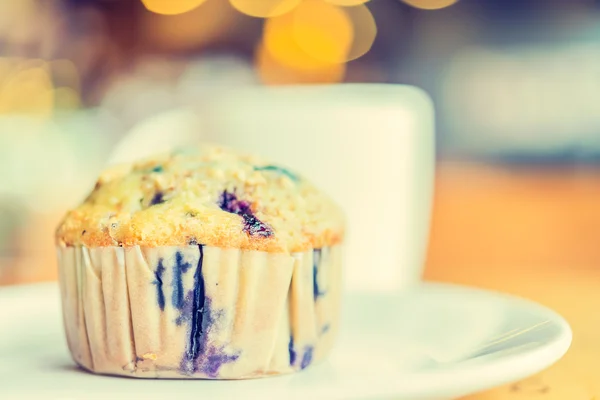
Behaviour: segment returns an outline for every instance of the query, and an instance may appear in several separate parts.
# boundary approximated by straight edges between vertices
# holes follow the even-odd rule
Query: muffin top
[[[118,246],[180,246],[201,244],[218,247],[275,252],[296,252],[333,245],[342,241],[344,230],[344,218],[340,209],[332,200],[301,176],[282,167],[271,164],[257,156],[214,145],[201,145],[155,156],[134,163],[115,166],[102,173],[93,191],[79,207],[67,213],[56,233],[57,244],[64,246],[83,245],[89,247]]]

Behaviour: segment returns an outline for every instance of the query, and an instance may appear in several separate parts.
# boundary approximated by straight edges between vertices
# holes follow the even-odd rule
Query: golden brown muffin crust
[[[91,194],[79,207],[67,213],[56,234],[57,244],[64,246],[83,245],[90,247],[117,246],[180,246],[192,244],[203,244],[211,246],[275,252],[295,252],[335,245],[343,240],[344,220],[341,210],[332,200],[299,175],[279,166],[273,165],[258,157],[211,144],[196,147],[159,155],[131,164],[114,166],[103,172]]]

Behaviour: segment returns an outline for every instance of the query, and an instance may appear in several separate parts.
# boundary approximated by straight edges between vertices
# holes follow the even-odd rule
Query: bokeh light
[[[7,115],[14,114],[36,116],[49,116],[56,110],[70,110],[79,108],[81,100],[79,92],[80,88],[79,75],[75,66],[70,60],[55,60],[47,61],[39,59],[7,58],[0,58],[0,115]]]
[[[294,27],[296,11],[281,16],[268,19],[264,25],[263,40],[263,44],[265,49],[275,61],[283,65],[292,68],[304,70],[313,70],[322,68],[333,63],[328,61],[316,58],[308,54],[299,44],[296,38]],[[321,34],[325,35],[326,31]],[[320,39],[317,35],[316,39]]]
[[[374,18],[367,6],[363,5],[344,8],[344,10],[347,14],[352,22],[354,33],[352,45],[346,57],[346,61],[357,59],[367,53],[371,48],[375,40],[377,33],[377,26]]]
[[[278,16],[286,13],[290,11],[300,4],[302,0],[230,0],[231,5],[241,13],[252,16],[265,18]]]
[[[306,0],[291,13],[293,36],[299,47],[310,56],[318,60],[329,63],[341,63],[346,61],[353,41],[354,33],[352,21],[344,9],[320,0]]]
[[[192,10],[196,8],[207,0],[141,0],[145,7],[150,11],[158,14],[171,15],[175,15],[184,13]]]
[[[452,5],[458,2],[458,0],[402,0],[403,2],[416,8],[431,10],[441,9]]]
[[[243,16],[231,8],[226,0],[212,0],[199,7],[188,12],[166,18],[161,15],[147,13],[141,20],[139,28],[144,38],[154,47],[169,51],[184,51],[197,48],[216,41],[228,32],[237,18],[242,20]]]
[[[341,82],[345,76],[346,64],[330,64],[320,63],[304,54],[305,59],[305,64],[299,68],[284,64],[275,58],[263,44],[257,50],[255,59],[256,67],[259,77],[264,84],[271,85],[293,84],[304,83],[334,83]],[[297,55],[296,61],[302,61],[301,57]]]
[[[282,64],[293,67],[306,69],[306,64],[313,65],[344,63],[360,57],[370,50],[377,33],[376,23],[369,9],[364,5],[349,7],[340,7],[321,0],[305,0],[291,12],[276,18],[269,19],[265,24],[264,37],[265,46],[271,55]]]
[[[370,0],[324,0],[330,3],[335,5],[346,6],[354,6],[358,5],[363,4],[369,1]]]
[[[260,78],[263,82],[272,84],[318,82],[338,82],[343,79],[346,69],[345,63],[364,55],[371,48],[377,33],[375,21],[368,8],[363,4],[350,7],[340,7],[322,0],[305,0],[293,10],[281,16],[269,18],[265,23],[262,42],[257,51],[255,60]]]
[[[2,68],[3,76],[0,76],[0,114],[21,114],[26,113],[30,114],[47,115],[51,113],[54,107],[54,97],[52,81],[46,63],[40,60],[28,60],[24,61],[14,60],[8,60],[1,64],[9,64]]]

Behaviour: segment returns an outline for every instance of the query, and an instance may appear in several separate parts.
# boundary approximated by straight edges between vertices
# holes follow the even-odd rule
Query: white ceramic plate
[[[23,398],[58,399],[223,399],[328,399],[450,399],[520,379],[535,373],[557,361],[567,350],[571,341],[571,331],[565,320],[555,313],[534,303],[495,293],[441,284],[425,284],[401,295],[349,295],[346,300],[342,333],[338,344],[330,358],[325,362],[293,375],[246,381],[207,381],[141,380],[91,375],[76,368],[70,359],[63,336],[58,289],[55,284],[45,284],[0,289],[0,397],[5,400]]]

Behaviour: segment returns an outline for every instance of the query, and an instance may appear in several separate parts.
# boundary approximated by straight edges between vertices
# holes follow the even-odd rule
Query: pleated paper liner
[[[149,378],[183,378],[240,379],[288,373],[305,368],[323,359],[331,349],[338,329],[341,293],[342,246],[317,249],[291,255],[203,246],[142,248],[136,246],[128,248],[114,247],[93,248],[81,247],[58,247],[60,281],[65,329],[70,351],[75,362],[84,368],[97,373]]]

